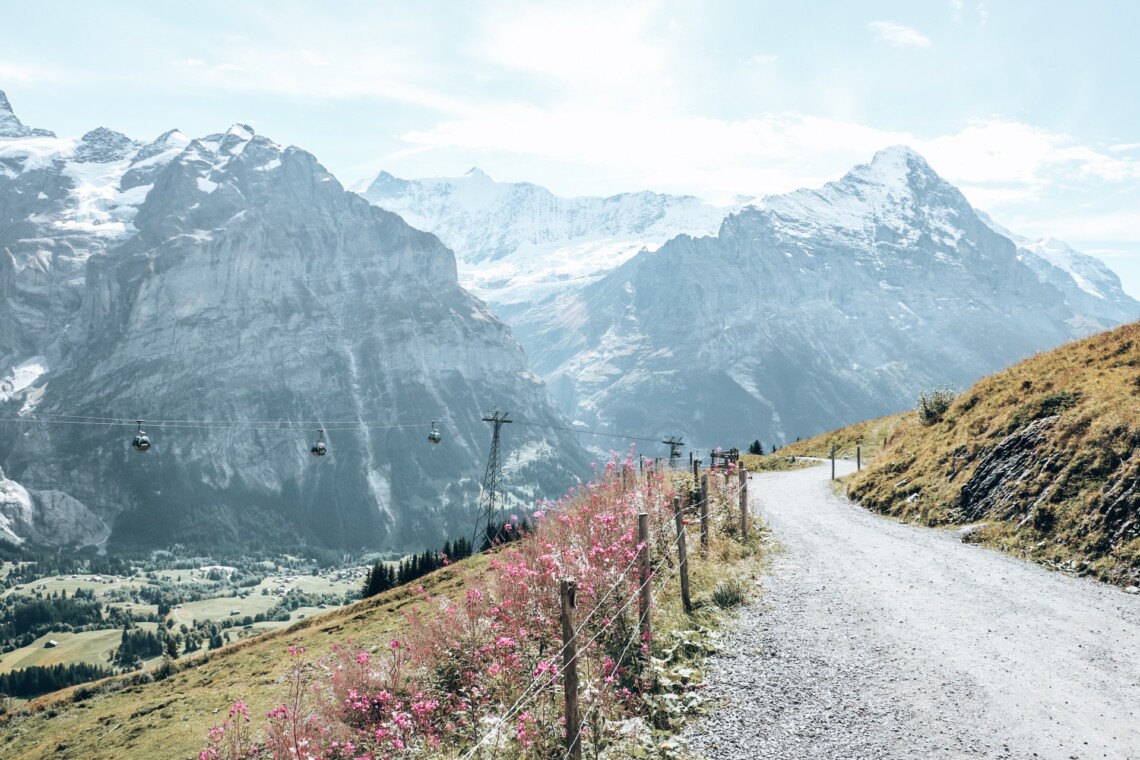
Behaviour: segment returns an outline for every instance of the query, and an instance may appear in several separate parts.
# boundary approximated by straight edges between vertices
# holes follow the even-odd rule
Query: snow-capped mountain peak
[[[935,172],[920,154],[906,146],[894,146],[877,152],[870,163],[855,166],[841,178],[816,189],[805,189],[766,198],[757,206],[771,213],[779,225],[794,235],[809,235],[825,229],[848,237],[874,240],[883,236],[884,232],[903,233],[928,226],[941,234],[937,238],[951,248],[956,246],[963,227],[973,212],[963,195]]]
[[[83,135],[72,154],[72,160],[79,163],[93,162],[100,163],[106,163],[122,160],[132,155],[137,150],[138,145],[124,134],[103,127],[99,127]]]
[[[219,142],[218,149],[219,153],[227,155],[237,155],[244,151],[246,146],[255,136],[254,130],[249,126],[242,124],[235,124],[228,130]]]
[[[48,137],[54,138],[56,135],[51,131],[26,127],[15,114],[4,91],[0,90],[0,138]]]
[[[931,181],[936,181],[940,179],[922,155],[907,145],[896,145],[881,150],[875,154],[869,164],[856,165],[846,177],[880,185],[892,186],[896,188],[922,186]]]
[[[1036,242],[1027,242],[1019,246],[1020,250],[1031,252],[1056,268],[1068,274],[1079,289],[1098,299],[1116,300],[1120,290],[1119,278],[1110,269],[1097,259],[1077,251],[1063,241],[1052,236],[1048,236]]]
[[[361,183],[363,196],[374,204],[400,215],[413,226],[433,232],[456,252],[462,284],[490,303],[516,309],[591,282],[645,248],[653,250],[675,234],[708,235],[716,231],[727,214],[744,206],[745,200],[727,207],[714,205],[692,196],[671,196],[646,191],[601,197],[563,198],[532,182],[497,182],[476,166],[459,177],[404,180],[382,171],[371,183]]]
[[[1118,323],[1135,319],[1138,311],[1136,301],[1124,293],[1118,276],[1100,260],[1074,249],[1067,243],[1051,235],[1036,240],[1013,232],[997,222],[985,212],[977,211],[978,218],[996,232],[1012,240],[1017,247],[1018,257],[1037,274],[1039,278],[1054,285],[1087,316],[1099,318],[1109,323]],[[1090,329],[1097,329],[1095,323]]]

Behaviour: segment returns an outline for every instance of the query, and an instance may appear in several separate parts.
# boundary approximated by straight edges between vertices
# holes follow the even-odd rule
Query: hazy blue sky
[[[187,3],[6,3],[0,11],[0,83],[23,122],[68,136],[102,125],[148,140],[173,127],[198,137],[243,121],[271,139],[310,150],[347,185],[385,169],[401,177],[457,175],[476,165],[498,180],[532,180],[564,196],[648,189],[722,199],[736,194],[759,195],[822,184],[889,144],[908,143],[999,222],[1029,237],[1053,234],[1108,261],[1140,297],[1140,45],[1140,3],[1120,1],[910,0],[895,2],[661,2]]]

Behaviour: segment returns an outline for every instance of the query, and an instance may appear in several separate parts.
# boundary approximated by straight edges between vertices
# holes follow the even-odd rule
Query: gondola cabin
[[[133,449],[140,452],[145,452],[149,450],[151,443],[149,438],[142,428],[142,420],[138,420],[139,427],[131,443]]]
[[[310,449],[312,456],[322,457],[327,454],[327,447],[323,439],[323,429],[318,429],[318,437]]]

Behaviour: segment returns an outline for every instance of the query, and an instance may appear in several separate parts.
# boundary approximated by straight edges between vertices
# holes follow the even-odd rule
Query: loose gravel
[[[711,659],[707,695],[721,704],[684,734],[693,753],[710,759],[801,758],[1008,758],[1140,760],[1140,598],[1092,581],[1065,576],[990,550],[962,543],[957,532],[909,526],[870,513],[831,493],[828,466],[805,470],[752,476],[749,489],[752,508],[761,513],[782,549],[774,558],[758,601],[743,610],[736,626],[721,641],[722,652]],[[854,466],[840,462],[841,474]]]

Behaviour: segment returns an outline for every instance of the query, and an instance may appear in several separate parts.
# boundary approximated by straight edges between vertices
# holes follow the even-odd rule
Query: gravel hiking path
[[[721,640],[722,651],[710,661],[707,695],[719,702],[710,715],[684,734],[695,754],[709,758],[793,760],[800,758],[1011,758],[1140,760],[1140,598],[1092,581],[1062,575],[988,549],[961,543],[957,532],[905,525],[866,511],[829,491],[829,465],[791,472],[753,475],[749,487],[751,508],[763,516],[782,550],[774,556],[760,599],[742,611],[738,624]],[[840,461],[840,475],[853,470],[853,464]]]

